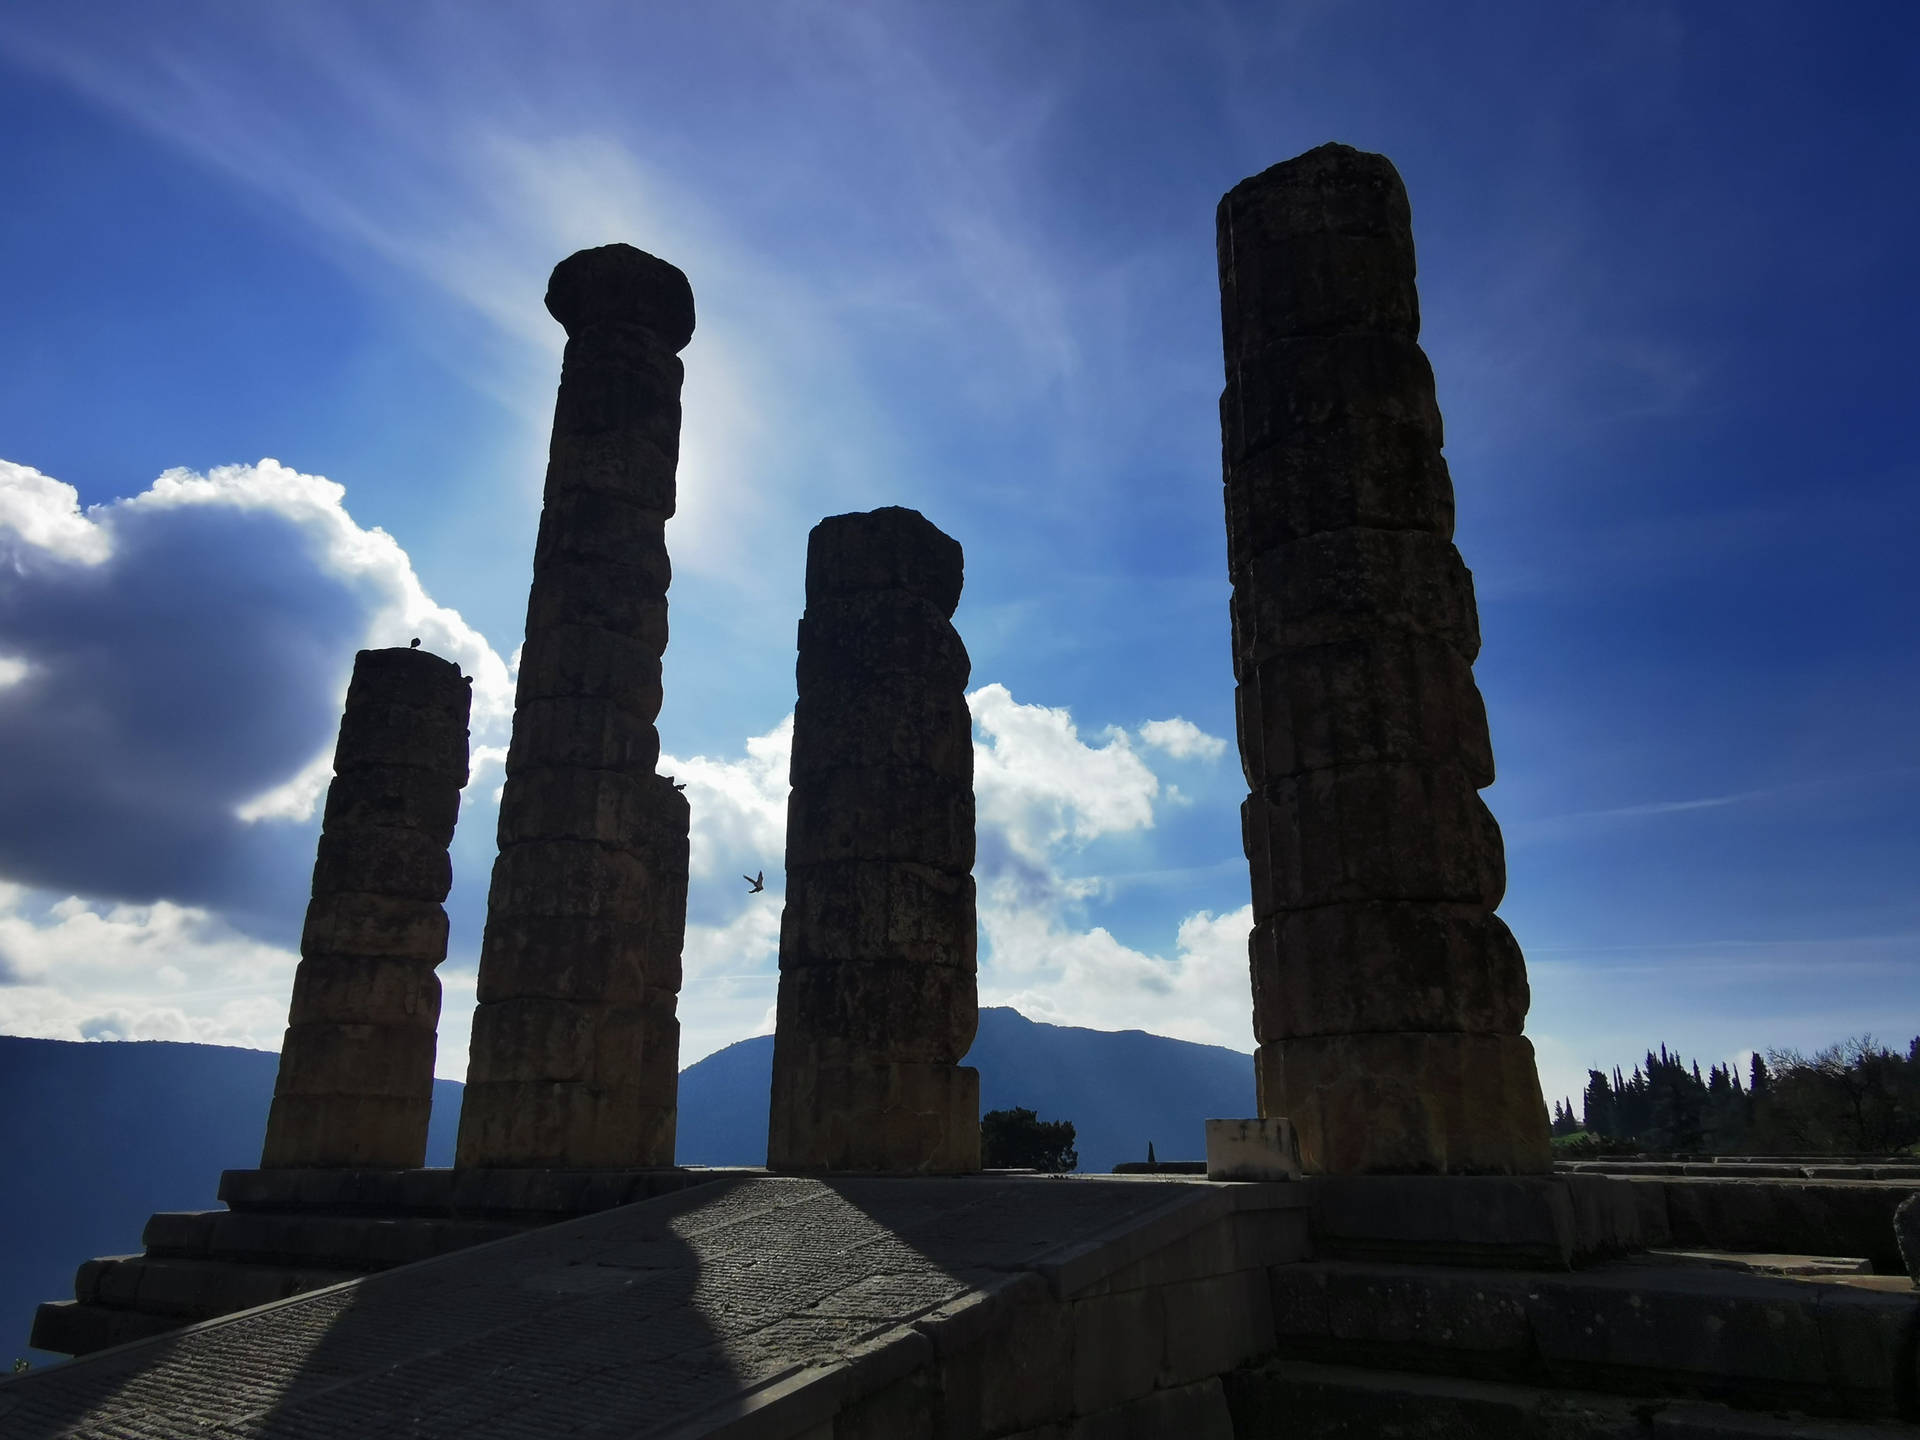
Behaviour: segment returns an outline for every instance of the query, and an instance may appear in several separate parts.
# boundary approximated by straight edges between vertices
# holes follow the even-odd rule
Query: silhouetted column
[[[1501,834],[1476,792],[1494,779],[1484,708],[1470,668],[1480,644],[1472,581],[1452,543],[1454,507],[1430,365],[1417,343],[1419,320],[1409,205],[1400,178],[1386,158],[1329,144],[1240,183],[1222,199],[1217,218],[1227,383],[1221,405],[1240,747],[1251,794],[1242,811],[1256,922],[1251,942],[1260,1115],[1292,1119],[1307,1169],[1320,1172],[1539,1172],[1550,1166],[1546,1121],[1530,1043],[1520,1035],[1529,999],[1523,956],[1494,911],[1506,884]]]
[[[425,1163],[441,990],[434,968],[445,958],[449,922],[442,906],[451,885],[449,848],[467,775],[470,686],[453,663],[417,649],[383,649],[358,652],[340,727],[289,1016],[261,1162],[263,1168],[413,1168]]]
[[[964,694],[971,663],[950,621],[963,587],[962,547],[914,511],[895,507],[827,518],[809,535],[805,613],[800,622],[778,1001],[767,1164],[776,1169],[953,1173],[979,1169],[978,1072],[956,1065],[971,1045],[977,1023],[972,730]]]
[[[679,992],[688,871],[688,806],[668,778],[655,774],[670,569],[663,528],[675,509],[683,349],[695,328],[692,291],[679,269],[628,245],[578,251],[553,271],[545,303],[569,334],[557,402],[501,813],[458,1149],[460,1166],[594,1168],[672,1164],[676,1118]]]

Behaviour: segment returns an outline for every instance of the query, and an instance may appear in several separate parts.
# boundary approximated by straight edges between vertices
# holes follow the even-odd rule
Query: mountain
[[[1108,1032],[1034,1022],[1008,1007],[980,1011],[978,1033],[965,1062],[980,1070],[982,1112],[1018,1106],[1036,1110],[1040,1119],[1073,1121],[1082,1172],[1106,1172],[1122,1161],[1144,1160],[1149,1140],[1162,1160],[1203,1159],[1205,1118],[1254,1115],[1252,1058],[1240,1052],[1133,1031]],[[687,1068],[681,1075],[677,1158],[684,1164],[764,1163],[773,1040],[765,1035],[734,1044]]]
[[[86,1257],[138,1251],[144,1220],[156,1210],[212,1208],[220,1170],[256,1165],[278,1061],[273,1053],[172,1042],[73,1043],[0,1036],[0,1093],[7,1101],[0,1207],[0,1371],[24,1346],[35,1303],[70,1295],[74,1269]],[[1038,1023],[1001,1007],[981,1010],[978,1034],[966,1062],[981,1070],[982,1111],[1017,1106],[1075,1123],[1082,1171],[1106,1171],[1122,1160],[1143,1159],[1150,1140],[1161,1159],[1201,1159],[1205,1117],[1254,1114],[1252,1064],[1246,1054],[1132,1031],[1104,1032]],[[765,1158],[772,1037],[756,1037],[710,1055],[681,1073],[678,1160],[688,1164],[760,1164]],[[451,1164],[461,1085],[438,1081],[427,1163]]]

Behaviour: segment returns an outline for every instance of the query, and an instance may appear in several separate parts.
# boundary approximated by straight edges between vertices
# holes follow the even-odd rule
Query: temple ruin
[[[787,899],[781,927],[780,971],[767,1160],[772,1169],[956,1174],[981,1166],[977,1071],[957,1065],[972,1043],[977,1021],[972,724],[964,695],[971,663],[950,619],[961,595],[962,548],[916,512],[896,507],[824,519],[808,537],[805,613],[800,622],[787,843]]]
[[[1431,369],[1421,349],[1410,209],[1400,177],[1384,157],[1329,144],[1242,182],[1220,201],[1217,226],[1226,380],[1221,407],[1238,731],[1249,796],[1242,813],[1256,924],[1250,941],[1260,1114],[1292,1120],[1307,1170],[1325,1173],[1540,1173],[1551,1168],[1546,1118],[1530,1043],[1521,1034],[1529,998],[1523,956],[1494,911],[1505,890],[1504,854],[1497,824],[1476,792],[1494,780],[1485,711],[1470,669],[1480,643],[1472,580],[1452,542],[1454,508]]]
[[[798,661],[768,1167],[674,1168],[678,996],[688,868],[686,803],[655,767],[681,369],[693,298],[678,269],[625,245],[580,252],[555,269],[547,305],[568,332],[482,957],[472,1061],[454,1169],[422,1169],[451,833],[466,772],[467,688],[451,664],[411,650],[362,651],[349,690],[262,1169],[225,1172],[219,1209],[153,1215],[140,1253],[82,1263],[72,1300],[41,1305],[32,1343],[85,1358],[0,1382],[0,1432],[25,1437],[405,1435],[460,1440],[558,1435],[796,1440],[1553,1436],[1557,1440],[1909,1436],[1920,1413],[1920,1298],[1902,1272],[1890,1220],[1920,1169],[1550,1165],[1519,948],[1494,913],[1505,885],[1500,833],[1477,793],[1492,780],[1472,582],[1451,542],[1454,507],[1419,321],[1407,197],[1386,159],[1330,144],[1235,186],[1217,217],[1227,384],[1221,403],[1244,829],[1257,920],[1250,944],[1260,1117],[1208,1123],[1244,1151],[1238,1176],[1051,1176],[979,1170],[978,1076],[960,1064],[975,1031],[975,915],[969,657],[951,623],[962,585],[961,547],[910,509],[829,517],[810,534]],[[1267,1163],[1296,1133],[1305,1167]]]
[[[260,1165],[271,1170],[319,1167],[408,1168],[425,1164],[441,991],[435,969],[445,958],[449,923],[443,907],[453,877],[448,853],[468,772],[468,722],[472,689],[454,664],[422,650],[392,648],[357,653],[340,727],[289,1016]]]
[[[682,271],[628,245],[576,252],[553,271],[545,303],[567,334],[501,808],[458,1148],[460,1166],[592,1168],[673,1164],[678,1070],[678,1000],[688,871],[688,807],[669,779],[655,774],[670,569],[663,528],[675,510],[683,349],[694,331],[694,297]]]

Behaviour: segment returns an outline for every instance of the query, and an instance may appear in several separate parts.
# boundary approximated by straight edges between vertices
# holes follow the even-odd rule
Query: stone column
[[[774,1169],[957,1173],[980,1169],[978,1074],[956,1064],[971,1046],[977,1022],[971,717],[964,699],[970,660],[950,621],[963,586],[962,548],[915,511],[896,507],[826,518],[809,535],[805,613],[800,623],[777,1016],[767,1164]]]
[[[679,992],[688,867],[688,806],[669,779],[655,773],[670,568],[663,528],[675,509],[683,348],[694,331],[693,296],[680,270],[628,245],[577,252],[554,269],[545,303],[568,335],[556,410],[499,826],[458,1152],[460,1166],[603,1168],[668,1165],[673,1162],[677,1090]]]
[[[335,754],[289,1016],[261,1162],[262,1168],[414,1168],[425,1163],[441,990],[434,970],[445,957],[449,922],[442,907],[451,884],[450,844],[467,775],[470,685],[451,662],[417,649],[381,649],[357,653]]]
[[[1251,944],[1260,1115],[1292,1119],[1310,1172],[1543,1172],[1550,1166],[1546,1121],[1530,1043],[1520,1034],[1529,999],[1523,955],[1494,911],[1505,890],[1504,852],[1497,824],[1477,794],[1495,775],[1484,708],[1470,668],[1480,644],[1472,580],[1452,543],[1454,505],[1431,369],[1417,342],[1419,321],[1410,212],[1402,181],[1387,159],[1331,143],[1244,181],[1224,197],[1216,215],[1227,383],[1221,405],[1239,740],[1250,795],[1242,810],[1256,919]]]

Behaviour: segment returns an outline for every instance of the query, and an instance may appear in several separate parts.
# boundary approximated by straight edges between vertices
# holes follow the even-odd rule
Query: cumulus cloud
[[[81,510],[75,488],[23,465],[0,461],[0,649],[11,677],[0,696],[0,876],[52,892],[211,907],[280,925],[295,924],[311,854],[311,816],[324,784],[353,651],[367,645],[404,644],[415,636],[475,677],[475,738],[504,737],[512,697],[505,664],[457,613],[431,601],[394,538],[351,519],[342,485],[267,460],[198,473],[169,469],[141,494]]]
[[[1149,721],[1138,727],[1142,742],[1151,748],[1159,750],[1176,760],[1217,760],[1225,754],[1228,743],[1222,738],[1211,735],[1181,716],[1163,720]]]

